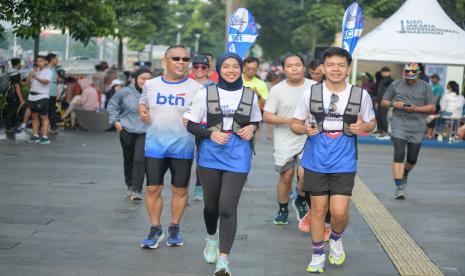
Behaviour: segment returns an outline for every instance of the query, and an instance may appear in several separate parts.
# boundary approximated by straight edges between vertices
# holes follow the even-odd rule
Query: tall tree
[[[39,49],[39,36],[42,29],[51,27],[59,29],[64,32],[69,29],[70,36],[87,44],[92,37],[112,34],[114,22],[114,12],[112,7],[106,2],[102,0],[95,1],[87,0],[25,0],[21,1],[9,0],[2,0],[1,7],[0,19],[11,22],[16,35],[22,38],[35,38],[34,54],[37,56]]]
[[[167,1],[157,0],[134,0],[130,1],[118,0],[112,0],[112,5],[114,9],[116,22],[114,35],[118,38],[119,42],[118,53],[118,69],[122,71],[123,63],[123,38],[127,37],[133,40],[131,45],[139,48],[148,43],[152,44],[156,41],[156,37],[155,37],[157,30],[165,19],[166,15],[166,11]]]

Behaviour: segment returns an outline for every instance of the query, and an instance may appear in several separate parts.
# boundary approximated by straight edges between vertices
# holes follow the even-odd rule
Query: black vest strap
[[[223,115],[220,106],[221,106],[220,101],[217,85],[213,84],[208,86],[207,87],[207,128],[212,131],[223,131]],[[241,128],[249,124],[253,105],[254,91],[249,88],[244,87],[242,92],[242,96],[240,102],[236,111],[233,116],[234,122],[232,131],[235,132],[239,131]]]

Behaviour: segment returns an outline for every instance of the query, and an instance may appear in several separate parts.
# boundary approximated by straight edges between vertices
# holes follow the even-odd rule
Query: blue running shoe
[[[179,226],[171,226],[168,228],[169,236],[167,240],[167,246],[182,246],[183,244],[183,240],[181,232]]]
[[[279,210],[273,222],[276,225],[284,225],[288,224],[288,217],[289,213],[288,209],[279,209]]]
[[[50,140],[46,137],[42,137],[41,136],[40,141],[39,143],[43,145],[50,144]]]
[[[194,200],[197,201],[202,201],[203,199],[203,191],[201,186],[195,186],[194,191]]]
[[[296,213],[298,223],[299,222],[300,222],[308,212],[307,205],[305,199],[301,199],[301,197],[295,196],[297,197],[293,200],[292,201],[292,205]]]
[[[40,138],[40,137],[34,135],[32,136],[31,136],[29,140],[26,142],[31,143],[39,143],[41,139]]]
[[[152,226],[149,233],[148,237],[145,239],[143,241],[140,246],[143,248],[147,248],[154,249],[158,248],[159,243],[162,239],[163,241],[164,235],[161,226],[160,227],[156,227]]]

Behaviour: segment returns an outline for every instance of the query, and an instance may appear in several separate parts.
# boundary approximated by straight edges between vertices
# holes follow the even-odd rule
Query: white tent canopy
[[[365,36],[360,39],[353,55],[355,60],[381,61],[398,63],[417,62],[429,64],[456,65],[465,65],[465,31],[455,24],[447,15],[436,0],[407,0],[396,12],[379,26]]]

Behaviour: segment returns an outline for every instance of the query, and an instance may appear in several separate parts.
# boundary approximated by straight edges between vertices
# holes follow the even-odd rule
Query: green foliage
[[[139,44],[153,43],[154,37],[157,30],[161,24],[161,22],[165,20],[166,12],[166,1],[158,0],[134,0],[130,1],[118,0],[110,0],[115,14],[115,28],[118,30],[113,34],[119,38],[124,37],[128,37],[137,40]]]
[[[170,15],[162,23],[156,33],[155,40],[158,44],[175,45],[176,41],[178,29],[178,25],[180,25],[181,39],[182,44],[194,50],[195,42],[195,33],[201,34],[199,41],[199,52],[210,52],[217,55],[225,50],[225,7],[221,0],[212,0],[208,1],[200,0],[180,0],[167,5],[167,13]]]
[[[112,33],[114,29],[114,11],[112,7],[108,2],[101,0],[96,1],[86,0],[25,0],[21,1],[7,0],[2,0],[2,7],[3,9],[0,18],[12,23],[15,33],[22,38],[35,38],[40,32],[41,28],[52,27],[60,29],[64,32],[69,29],[71,37],[87,44],[91,37],[107,35]]]
[[[322,45],[326,46],[333,42],[335,33],[341,31],[342,20],[344,9],[354,1],[350,0],[295,0],[279,1],[257,0],[246,0],[245,4],[255,17],[257,23],[261,26],[260,33],[257,43],[263,48],[265,57],[269,59],[278,59],[287,52],[294,52],[305,54],[314,50],[315,46]],[[365,18],[387,18],[393,14],[404,2],[404,0],[358,0],[363,9]],[[439,0],[439,2],[448,15],[459,25],[463,28],[465,27],[465,0]]]

